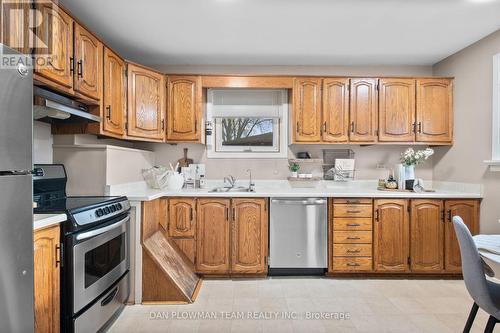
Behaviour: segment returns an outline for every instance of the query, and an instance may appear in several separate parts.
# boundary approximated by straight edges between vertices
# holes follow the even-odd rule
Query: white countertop
[[[209,192],[213,188],[223,184],[217,181],[208,181],[205,189],[183,189],[175,191],[164,189],[160,190],[150,188],[143,182],[132,183],[108,186],[106,191],[108,195],[120,195],[127,196],[130,201],[148,201],[163,197],[281,197],[358,197],[381,198],[466,198],[475,199],[482,198],[481,186],[476,184],[448,183],[442,182],[426,183],[428,188],[434,185],[435,192],[425,192],[421,193],[380,191],[376,189],[377,181],[355,181],[347,182],[319,181],[315,188],[302,188],[292,187],[288,181],[284,180],[271,181],[267,180],[256,180],[255,192]],[[246,186],[248,181],[238,181],[237,185]]]
[[[54,225],[58,224],[67,220],[67,218],[66,214],[34,214],[34,230],[45,228]]]

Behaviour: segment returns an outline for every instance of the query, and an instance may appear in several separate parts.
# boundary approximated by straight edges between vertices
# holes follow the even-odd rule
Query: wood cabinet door
[[[168,232],[170,237],[194,237],[196,229],[196,200],[192,198],[169,198],[168,217]]]
[[[349,137],[350,141],[355,142],[369,143],[377,141],[377,126],[378,109],[377,86],[377,79],[351,79],[350,88],[350,132]]]
[[[410,265],[411,271],[422,272],[439,272],[443,269],[444,261],[443,255],[444,209],[444,205],[442,200],[436,200],[421,199],[417,200],[411,200],[410,229]]]
[[[390,142],[413,142],[415,138],[414,126],[415,122],[415,79],[380,79],[379,84],[380,88],[379,97],[379,141]]]
[[[121,137],[125,134],[126,104],[126,70],[124,61],[116,54],[108,48],[104,48],[104,73],[103,77],[104,81],[103,87],[104,87],[103,97],[104,115],[102,120],[103,124],[103,132]]]
[[[349,125],[349,78],[329,78],[323,80],[323,92],[322,96],[323,108],[323,119],[322,140],[325,142],[347,142],[349,137],[348,131]]]
[[[451,143],[453,138],[453,104],[452,81],[448,79],[417,79],[417,106],[416,113],[417,129],[416,140],[422,142]]]
[[[88,31],[75,22],[74,27],[74,40],[75,46],[74,55],[75,61],[74,90],[93,99],[97,100],[101,100],[102,78],[103,45],[97,38]]]
[[[232,248],[231,273],[262,273],[267,271],[267,260],[268,220],[267,199],[248,199],[233,199],[232,208],[232,216],[233,220],[232,229]]]
[[[127,132],[127,136],[143,139],[157,141],[163,141],[165,136],[165,91],[164,76],[161,74],[138,65],[128,64],[127,68],[128,72],[128,104],[127,121],[128,125]]]
[[[200,273],[209,273],[222,274],[229,273],[230,269],[230,228],[229,217],[230,199],[205,198],[198,199],[197,215],[196,252],[196,271]]]
[[[293,120],[294,142],[300,143],[311,142],[321,142],[321,79],[317,78],[294,78],[293,97]]]
[[[445,210],[446,220],[444,232],[444,268],[446,272],[461,272],[461,259],[460,250],[453,224],[452,219],[453,216],[460,216],[468,227],[473,236],[479,232],[479,200],[447,200],[445,203]]]
[[[24,54],[31,54],[30,37],[32,37],[29,23],[30,17],[29,18],[31,7],[30,2],[23,0],[2,0],[0,3],[0,19],[1,23],[0,42]]]
[[[36,332],[59,332],[60,328],[60,265],[59,261],[60,237],[60,231],[59,226],[49,228],[35,231],[34,236],[34,295],[35,329]]]
[[[167,127],[167,141],[201,141],[201,130],[202,114],[201,110],[202,102],[202,91],[201,76],[168,76],[168,89]]]
[[[40,20],[36,30],[37,40],[36,44],[37,52],[36,57],[46,61],[37,60],[35,64],[35,72],[48,79],[72,91],[73,85],[73,72],[74,68],[73,47],[73,19],[53,2],[35,2],[36,9],[38,10],[40,16]],[[41,54],[47,52],[47,56]]]
[[[404,199],[380,199],[374,201],[375,218],[374,229],[374,269],[377,271],[391,271],[404,272],[408,271],[409,247],[409,229],[408,206],[408,201]]]

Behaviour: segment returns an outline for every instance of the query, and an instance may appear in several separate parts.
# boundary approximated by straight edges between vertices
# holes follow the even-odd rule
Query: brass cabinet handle
[[[358,214],[356,213],[361,213],[361,211],[359,210],[347,210],[347,213]]]
[[[349,249],[345,252],[350,253],[359,253],[362,251],[358,249],[354,250],[351,250]]]
[[[379,211],[377,208],[375,211],[375,221],[379,221]]]
[[[361,238],[360,237],[356,237],[348,236],[347,239],[350,240],[360,240]]]
[[[74,72],[74,57],[70,57],[70,73],[73,74]]]
[[[235,220],[235,214],[236,216],[235,212],[235,208],[233,206],[232,211],[232,218],[234,222]]]
[[[358,204],[361,202],[358,200],[347,200],[346,203],[349,204]]]
[[[452,219],[452,214],[451,210],[448,210],[448,219],[451,223]]]
[[[421,133],[422,133],[422,124],[420,121],[418,124],[418,132]]]
[[[351,132],[354,133],[355,128],[355,124],[353,120],[351,123]]]
[[[356,223],[348,223],[347,226],[352,227],[356,227],[361,225],[357,223]]]
[[[413,129],[413,132],[416,133],[417,131],[417,124],[415,121],[412,125]]]
[[[61,244],[57,244],[55,248],[56,250],[56,256],[55,267],[60,267],[61,263]]]
[[[193,209],[191,206],[190,211],[190,221],[193,221]]]
[[[229,209],[230,208],[226,207],[225,218],[227,221],[229,218]]]
[[[361,265],[357,263],[356,263],[347,263],[347,266],[352,267],[356,267]]]
[[[161,121],[161,130],[164,131],[165,129],[165,121],[163,118]]]

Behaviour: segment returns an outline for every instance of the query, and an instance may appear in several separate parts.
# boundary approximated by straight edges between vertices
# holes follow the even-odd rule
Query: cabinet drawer
[[[372,244],[334,244],[332,254],[335,257],[372,257]]]
[[[357,243],[372,243],[372,231],[333,231],[333,239],[334,243],[348,244]]]
[[[344,204],[334,204],[333,211],[334,217],[372,217],[372,211],[373,209],[372,205],[364,205]]]
[[[372,203],[372,199],[368,198],[343,198],[341,199],[333,199],[333,203],[336,204],[367,204],[371,205]]]
[[[332,269],[335,271],[368,271],[372,270],[372,258],[348,258],[334,257],[332,260]]]
[[[343,230],[347,231],[352,230],[357,230],[372,231],[372,218],[334,218],[333,223],[333,230]]]

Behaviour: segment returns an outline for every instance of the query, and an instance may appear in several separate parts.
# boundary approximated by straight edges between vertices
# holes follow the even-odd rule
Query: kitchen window
[[[484,162],[490,166],[490,171],[500,171],[500,53],[493,56],[493,90],[492,113],[492,159]]]
[[[207,156],[211,158],[287,158],[287,121],[288,103],[286,90],[270,89],[208,89],[207,118],[212,124],[212,134],[207,136],[208,149]]]

